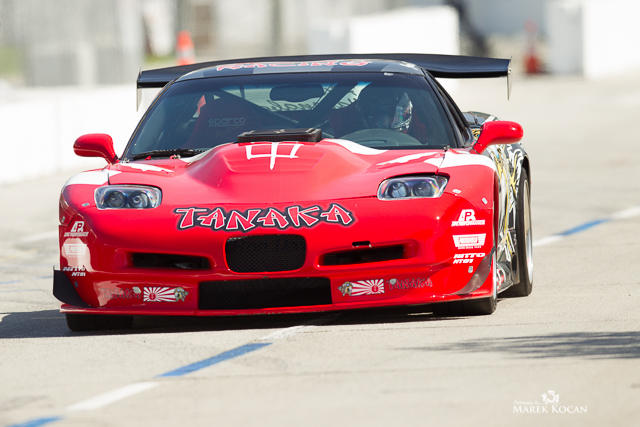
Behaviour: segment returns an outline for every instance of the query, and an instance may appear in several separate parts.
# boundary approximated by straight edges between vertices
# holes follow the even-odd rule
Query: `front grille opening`
[[[321,260],[320,265],[328,266],[360,264],[403,259],[405,251],[404,245],[394,245],[390,246],[351,250],[329,253],[324,255]]]
[[[231,238],[225,243],[225,252],[227,264],[231,271],[239,273],[264,272],[276,272],[297,270],[303,266],[306,256],[306,241],[301,235],[260,235],[258,236],[247,236]]]
[[[300,278],[280,278],[205,282],[199,283],[198,306],[200,310],[234,310],[325,305],[332,304],[330,279],[322,277],[304,277]]]
[[[191,256],[172,254],[140,253],[133,253],[131,258],[134,267],[139,268],[171,269],[188,270],[206,270],[210,269],[210,264],[208,259],[204,257]]]

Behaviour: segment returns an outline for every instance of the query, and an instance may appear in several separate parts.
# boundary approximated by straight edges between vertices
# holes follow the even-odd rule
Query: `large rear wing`
[[[431,73],[434,77],[459,79],[464,78],[484,78],[507,77],[508,81],[508,97],[510,96],[511,86],[510,72],[511,74],[510,59],[504,59],[464,56],[450,55],[400,53],[384,53],[380,54],[338,54],[259,57],[213,61],[144,71],[140,72],[137,81],[137,89],[163,87],[170,82],[188,73],[196,70],[228,64],[274,62],[314,62],[340,59],[353,60],[386,60],[401,61],[414,64]]]

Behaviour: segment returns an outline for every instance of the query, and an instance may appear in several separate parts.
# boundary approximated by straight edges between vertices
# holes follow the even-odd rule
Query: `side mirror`
[[[109,164],[113,164],[117,162],[118,158],[114,150],[112,138],[106,134],[87,134],[79,137],[75,142],[73,147],[76,155],[83,157],[102,157],[106,159]]]
[[[517,123],[509,121],[492,121],[484,123],[480,136],[473,148],[479,153],[482,154],[489,145],[504,144],[510,144],[518,142],[523,138],[523,127]]]

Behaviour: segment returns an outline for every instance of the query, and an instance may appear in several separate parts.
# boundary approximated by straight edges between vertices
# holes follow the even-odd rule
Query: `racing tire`
[[[530,200],[530,187],[527,172],[523,168],[521,175],[518,192],[517,208],[516,229],[517,252],[519,276],[519,283],[508,288],[501,296],[510,297],[525,297],[532,293],[533,277],[533,262],[531,217]]]
[[[491,297],[479,299],[470,300],[462,301],[463,305],[463,312],[465,316],[489,315],[493,313],[496,309],[497,305],[497,300],[496,295],[492,295]]]
[[[133,323],[133,316],[111,315],[78,314],[75,313],[65,313],[68,328],[73,331],[80,332],[88,331],[109,330],[127,329],[131,327]]]

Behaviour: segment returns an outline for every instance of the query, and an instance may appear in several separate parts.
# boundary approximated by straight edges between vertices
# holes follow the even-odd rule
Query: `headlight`
[[[447,178],[440,176],[436,176],[414,177],[407,177],[393,178],[382,182],[378,190],[377,196],[381,200],[392,200],[422,198],[437,198],[441,196],[447,184]]]
[[[162,196],[161,190],[153,187],[135,186],[104,186],[95,189],[95,196],[96,206],[100,209],[143,209],[154,208],[160,205]]]

